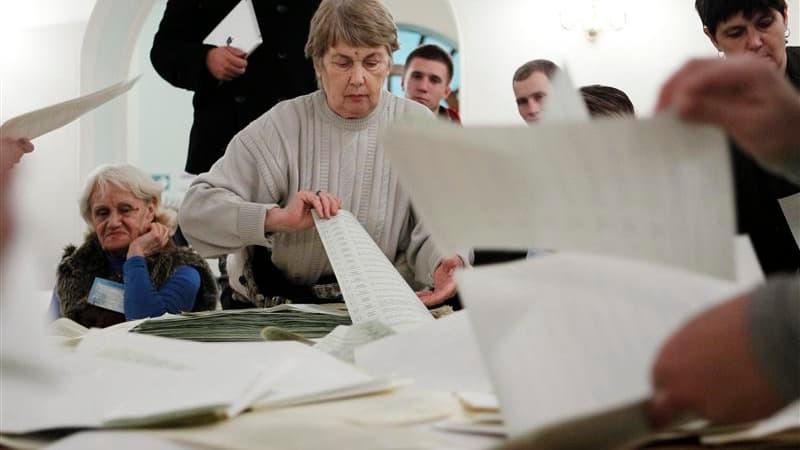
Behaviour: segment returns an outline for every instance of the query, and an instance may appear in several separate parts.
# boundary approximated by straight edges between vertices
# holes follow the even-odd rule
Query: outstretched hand
[[[432,307],[437,306],[455,296],[457,291],[454,276],[455,270],[465,266],[459,255],[443,259],[434,272],[434,287],[433,291],[425,291],[417,292],[418,296],[427,307]]]

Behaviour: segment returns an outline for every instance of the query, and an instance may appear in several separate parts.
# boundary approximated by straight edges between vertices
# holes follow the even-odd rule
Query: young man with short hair
[[[557,65],[551,61],[543,59],[538,59],[527,62],[517,69],[513,77],[512,85],[519,113],[528,125],[532,125],[538,122],[545,100],[551,89],[551,80],[555,73],[559,70]]]
[[[451,93],[450,85],[453,75],[453,63],[449,54],[439,46],[431,44],[427,44],[418,47],[410,53],[406,61],[402,81],[402,86],[405,91],[406,98],[413,100],[427,107],[438,116],[460,124],[460,117],[457,111],[441,104]]]

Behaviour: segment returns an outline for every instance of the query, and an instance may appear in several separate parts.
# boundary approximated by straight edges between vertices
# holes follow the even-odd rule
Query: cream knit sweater
[[[409,197],[400,186],[397,175],[391,168],[379,139],[381,130],[396,119],[420,117],[427,119],[431,113],[423,106],[383,91],[379,105],[370,115],[362,119],[343,119],[329,108],[322,90],[311,94],[280,103],[249,125],[232,139],[223,157],[215,163],[209,172],[201,175],[193,182],[180,209],[179,222],[183,232],[195,249],[206,257],[238,252],[251,245],[272,246],[274,263],[291,282],[300,285],[312,284],[321,276],[331,274],[332,270],[315,228],[300,232],[265,235],[264,224],[268,209],[286,206],[293,193],[301,190],[312,191],[323,190],[338,196],[343,200],[343,208],[352,212],[389,259],[398,267],[411,267],[417,282],[432,286],[432,273],[442,257],[412,211]]]

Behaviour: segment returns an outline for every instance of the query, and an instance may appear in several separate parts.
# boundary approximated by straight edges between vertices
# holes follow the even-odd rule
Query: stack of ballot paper
[[[308,339],[321,337],[326,335],[339,325],[349,325],[351,321],[346,309],[336,305],[321,305],[288,304],[262,309],[249,309],[186,313],[181,316],[147,320],[131,330],[136,333],[205,342],[248,341],[261,341],[261,330],[268,326],[280,327]]]
[[[291,342],[229,343],[201,343],[105,330],[90,330],[83,338],[74,353],[63,353],[51,362],[56,377],[5,377],[0,385],[0,434],[17,434],[56,429],[146,426],[156,424],[188,423],[235,416],[249,408],[298,404],[358,395],[387,389],[391,384],[368,376],[354,367],[303,344]]]

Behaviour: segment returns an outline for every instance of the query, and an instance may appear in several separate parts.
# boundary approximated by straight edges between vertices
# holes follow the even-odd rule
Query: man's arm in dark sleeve
[[[154,39],[150,54],[151,63],[161,77],[174,86],[192,91],[196,91],[216,86],[218,81],[213,78],[206,65],[206,54],[215,47],[201,43],[209,30],[203,30],[202,16],[200,18],[197,0],[168,0],[165,12]]]

